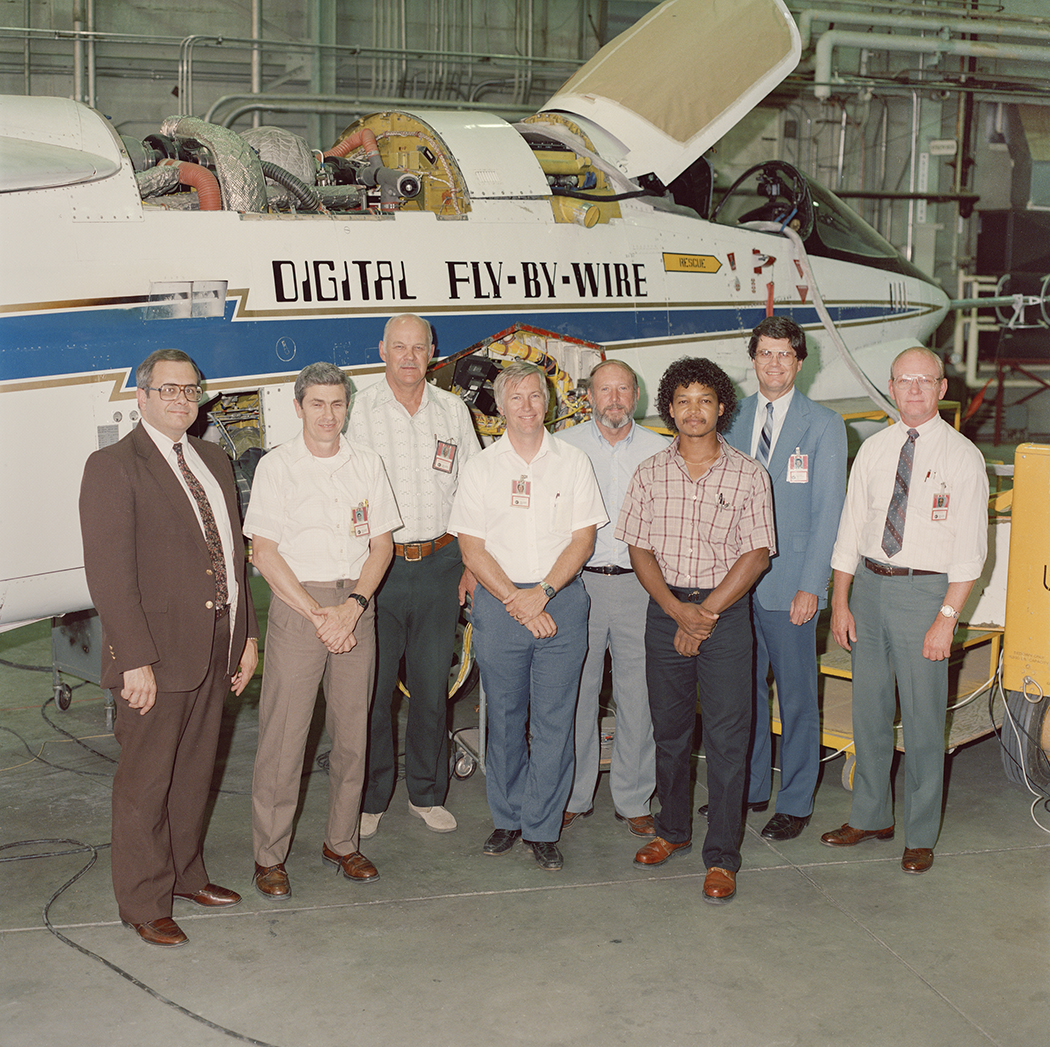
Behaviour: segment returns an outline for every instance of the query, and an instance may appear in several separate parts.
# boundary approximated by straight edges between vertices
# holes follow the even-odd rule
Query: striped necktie
[[[915,442],[919,433],[914,429],[908,429],[908,439],[902,446],[899,456],[893,491],[885,522],[881,547],[888,557],[894,556],[902,547],[910,482],[913,465]]]
[[[767,402],[766,407],[767,415],[759,439],[756,455],[757,461],[764,466],[768,466],[773,430],[773,402]]]
[[[186,463],[181,443],[174,443],[174,449],[180,470],[199,508],[208,550],[212,561],[216,590],[216,612],[221,611],[226,605],[229,599],[225,559],[215,517],[203,487]]]

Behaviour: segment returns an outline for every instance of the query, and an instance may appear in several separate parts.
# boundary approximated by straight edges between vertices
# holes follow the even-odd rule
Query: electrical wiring
[[[43,923],[50,933],[68,946],[108,968],[131,984],[177,1012],[211,1029],[254,1047],[276,1047],[276,1045],[243,1034],[212,1021],[169,998],[109,960],[67,937],[54,926],[50,918],[50,909],[60,896],[89,871],[96,863],[99,851],[106,848],[110,844],[86,844],[70,838],[26,840],[0,845],[0,851],[16,847],[51,845],[70,845],[66,850],[0,857],[0,862],[19,861],[89,852],[91,857],[82,868],[53,893],[42,910]]]

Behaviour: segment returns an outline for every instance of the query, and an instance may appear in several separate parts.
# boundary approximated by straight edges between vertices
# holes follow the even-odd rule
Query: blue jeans
[[[558,627],[554,637],[539,639],[510,616],[501,602],[480,585],[476,588],[472,614],[474,648],[485,692],[488,732],[486,755],[487,796],[496,829],[520,830],[526,841],[553,842],[559,838],[563,814],[574,777],[573,729],[580,674],[586,650],[589,597],[578,578],[556,594],[546,608]]]

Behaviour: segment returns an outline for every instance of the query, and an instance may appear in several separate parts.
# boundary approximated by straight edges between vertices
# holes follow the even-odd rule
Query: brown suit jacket
[[[215,622],[215,611],[206,604],[216,595],[209,551],[190,500],[147,432],[140,425],[118,443],[95,452],[87,459],[80,495],[80,514],[88,588],[101,620],[103,635],[101,684],[110,689],[123,687],[123,671],[151,664],[160,693],[196,690],[208,672]],[[231,672],[235,670],[248,635],[258,636],[256,616],[248,583],[235,480],[228,456],[217,446],[186,436],[221,485],[234,536],[233,558],[240,590],[236,618],[231,623]]]

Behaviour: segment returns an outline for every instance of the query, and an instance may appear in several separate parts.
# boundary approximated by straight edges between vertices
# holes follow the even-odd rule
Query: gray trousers
[[[613,694],[616,716],[610,771],[610,788],[615,809],[622,817],[631,818],[650,814],[649,804],[655,789],[655,749],[645,672],[644,624],[649,597],[633,573],[613,576],[584,572],[581,577],[590,599],[587,654],[582,673],[575,723],[575,777],[566,810],[584,813],[591,807],[599,773],[600,739],[598,712],[607,649],[611,652]]]
[[[870,571],[861,563],[855,577],[849,606],[856,622],[857,641],[852,646],[852,712],[856,762],[849,824],[859,829],[878,830],[894,824],[890,774],[894,750],[895,684],[899,695],[905,748],[903,802],[903,818],[906,848],[934,848],[940,828],[945,754],[948,661],[932,661],[922,657],[923,639],[943,603],[948,584],[947,575],[883,577]]]

